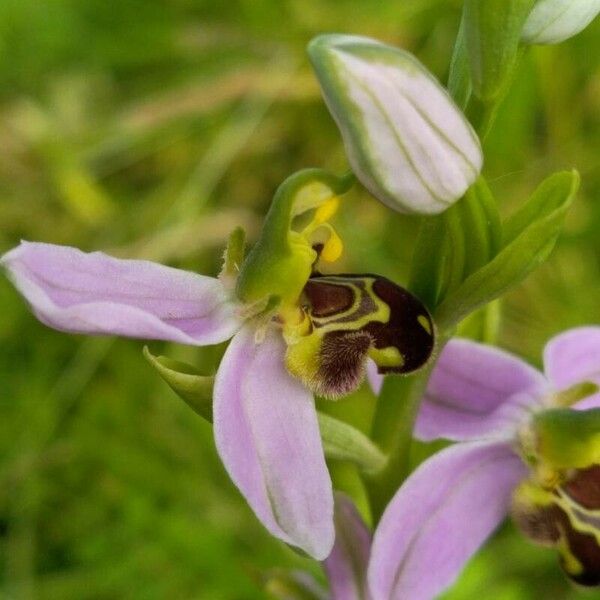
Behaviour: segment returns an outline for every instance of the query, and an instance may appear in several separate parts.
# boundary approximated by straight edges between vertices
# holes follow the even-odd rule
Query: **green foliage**
[[[435,314],[439,327],[446,328],[454,326],[470,313],[509,290],[523,281],[525,277],[547,259],[560,234],[567,211],[573,201],[579,185],[579,176],[576,172],[556,174],[547,179],[517,213],[506,222],[503,248],[489,262],[470,275],[446,297],[438,307]]]
[[[486,103],[493,101],[501,94],[510,80],[516,63],[522,30],[526,19],[535,3],[535,0],[465,0],[464,9],[464,32],[469,61],[473,91],[479,99]]]
[[[343,31],[372,36],[414,52],[440,79],[445,76],[462,3],[455,0],[380,0],[237,1],[230,3],[148,0],[6,0],[0,3],[0,155],[0,253],[24,238],[104,250],[120,256],[146,258],[208,274],[217,275],[229,232],[241,224],[253,244],[276,186],[298,168],[312,165],[343,173],[347,166],[338,131],[324,106],[304,53],[307,42],[321,31]],[[263,573],[275,567],[319,571],[270,537],[252,515],[216,459],[210,427],[174,396],[140,355],[141,343],[126,340],[84,339],[48,330],[37,322],[5,279],[0,280],[0,596],[19,600],[132,599],[265,600]],[[563,235],[547,262],[504,297],[499,345],[537,362],[545,340],[569,326],[597,322],[600,303],[600,170],[599,76],[600,21],[560,47],[537,48],[525,58],[485,143],[486,176],[503,216],[512,213],[550,171],[577,165],[582,175],[582,189],[566,218]],[[586,598],[564,581],[553,552],[528,545],[509,525],[478,555],[445,599],[525,600]],[[335,224],[348,250],[330,272],[375,272],[406,283],[419,221],[391,213],[359,188],[346,196]],[[161,343],[155,352],[196,366],[201,373],[214,373],[221,349],[197,349]],[[339,416],[354,406],[353,425],[366,429],[374,400],[365,393],[328,407]],[[62,173],[65,164],[101,193],[110,211],[94,210],[94,192],[71,193]]]
[[[318,413],[319,426],[326,456],[331,459],[345,461],[353,463],[361,470],[367,472],[373,472],[383,468],[385,461],[385,456],[369,438],[361,432],[350,425],[326,414]]]

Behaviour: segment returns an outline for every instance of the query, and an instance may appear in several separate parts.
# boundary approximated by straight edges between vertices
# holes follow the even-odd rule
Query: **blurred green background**
[[[322,102],[303,48],[312,36],[326,30],[370,35],[411,50],[440,78],[445,78],[460,11],[460,0],[233,0],[226,2],[192,0],[0,0],[0,254],[23,238],[104,250],[119,256],[140,257],[215,275],[227,234],[240,223],[254,238],[275,187],[292,171],[312,165],[340,171],[347,168],[339,135]],[[283,567],[308,569],[321,578],[318,568],[268,536],[246,506],[217,460],[210,428],[177,398],[142,359],[141,342],[69,336],[44,328],[32,316],[4,276],[0,282],[0,598],[8,600],[153,599],[249,600],[267,598],[261,584],[268,569]],[[523,62],[517,80],[486,143],[486,173],[506,215],[552,170],[576,166],[583,175],[583,186],[552,259],[504,301],[500,344],[539,365],[543,344],[550,336],[569,326],[599,321],[600,304],[600,20],[582,34],[560,46],[534,49]],[[447,600],[563,599],[580,597],[557,570],[555,553],[528,545],[508,523],[468,568]],[[377,272],[405,282],[416,221],[390,212],[361,190],[352,191],[338,222],[348,250],[336,271]],[[151,349],[213,371],[221,349],[199,349],[152,343]],[[363,390],[362,402],[373,402]]]

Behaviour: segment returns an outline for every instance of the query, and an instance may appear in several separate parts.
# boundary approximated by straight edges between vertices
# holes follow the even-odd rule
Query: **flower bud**
[[[522,32],[522,42],[529,44],[554,44],[559,43],[575,35],[587,27],[600,11],[600,0],[539,0],[529,15]]]
[[[326,102],[341,131],[349,160],[356,175],[370,192],[389,207],[404,213],[429,214],[440,213],[461,197],[478,176],[482,166],[482,154],[478,138],[465,118],[445,90],[425,68],[410,54],[368,38],[342,35],[323,35],[311,41],[308,50]]]

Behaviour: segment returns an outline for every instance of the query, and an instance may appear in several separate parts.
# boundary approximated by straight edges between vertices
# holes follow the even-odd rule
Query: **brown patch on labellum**
[[[594,465],[588,468],[579,470],[561,487],[566,494],[579,505],[589,510],[600,510],[600,465]]]
[[[304,292],[309,299],[311,315],[317,318],[324,318],[349,309],[352,305],[354,298],[352,290],[344,286],[309,280],[304,288]]]
[[[600,507],[593,503],[597,501],[598,465],[577,472],[565,485],[561,486],[562,491],[581,506],[581,510],[571,508],[573,515],[554,502],[548,505],[538,505],[518,502],[518,498],[513,504],[512,511],[513,519],[522,532],[531,540],[541,545],[558,548],[559,560],[561,567],[567,576],[579,585],[590,587],[600,586],[600,546],[595,535],[578,529],[574,517],[582,523],[595,527],[598,516],[585,511],[596,510]],[[579,563],[581,570],[575,570],[569,559],[569,555]],[[553,492],[558,501],[561,493],[557,490]],[[586,488],[586,482],[591,484],[590,488]]]
[[[304,309],[311,321],[314,331],[323,336],[318,359],[318,373],[312,388],[319,394],[330,397],[337,397],[349,393],[359,385],[364,375],[365,364],[368,352],[371,347],[381,350],[394,347],[402,358],[400,365],[377,365],[380,373],[409,373],[422,367],[430,358],[434,345],[434,326],[426,306],[406,290],[387,279],[376,275],[338,275],[324,276],[316,273],[307,283],[304,289]],[[389,318],[387,322],[379,322],[381,302],[389,307]],[[423,324],[424,318],[429,330]],[[372,280],[372,288],[367,286]]]
[[[563,511],[559,509],[560,515],[559,519],[561,531],[571,554],[575,557],[580,564],[582,568],[581,572],[570,572],[568,566],[568,562],[561,552],[560,562],[561,566],[570,579],[583,586],[595,587],[600,585],[600,547],[597,540],[594,535],[576,530],[573,526],[567,514]]]
[[[390,307],[390,321],[385,324],[372,322],[364,329],[373,336],[375,348],[380,349],[388,347],[396,347],[404,359],[404,364],[400,367],[378,367],[379,373],[409,373],[418,369],[424,365],[430,357],[434,347],[433,324],[429,313],[421,301],[404,289],[387,279],[380,277],[374,282],[373,289],[376,295]],[[427,317],[431,333],[428,332],[418,320],[420,316]]]
[[[544,506],[535,506],[523,504],[515,502],[512,507],[512,517],[515,523],[525,536],[532,541],[540,545],[554,547],[560,538],[560,531],[557,525],[560,509],[554,505]]]

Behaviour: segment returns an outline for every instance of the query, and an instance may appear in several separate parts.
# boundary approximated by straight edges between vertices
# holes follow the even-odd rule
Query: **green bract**
[[[509,81],[515,65],[523,25],[534,4],[534,0],[465,0],[463,18],[465,40],[468,53],[473,91],[478,98],[485,102],[491,102],[501,94]]]
[[[522,41],[528,44],[555,44],[563,41],[575,35],[584,29],[600,13],[600,0],[538,0],[526,21],[522,34]]]
[[[358,178],[377,198],[390,207],[401,212],[424,214],[439,214],[461,197],[478,176],[483,160],[478,138],[465,118],[445,90],[425,68],[410,54],[368,38],[340,35],[324,35],[312,40],[308,50],[327,104],[341,131],[350,162]]]
[[[385,457],[379,449],[367,436],[357,429],[346,423],[326,414],[318,413],[318,420],[325,453],[329,459],[345,461],[355,464],[361,471],[374,472],[382,468],[385,462]],[[156,356],[151,353],[148,348],[144,347],[144,356],[173,391],[183,400],[199,415],[207,421],[212,422],[212,405],[214,376],[201,375],[196,368],[191,365],[162,356]]]
[[[525,205],[503,224],[502,247],[492,259],[468,276],[454,290],[450,290],[438,307],[434,314],[439,327],[451,327],[475,310],[498,297],[523,280],[529,273],[546,259],[553,248],[560,233],[564,218],[579,186],[579,177],[576,171],[554,174],[542,183]]]
[[[148,348],[144,347],[144,356],[176,394],[181,398],[198,414],[212,423],[212,395],[214,380],[214,376],[205,376],[200,374],[196,368],[188,364],[162,356],[156,356],[151,353]]]
[[[502,230],[496,202],[484,178],[480,177],[469,189],[463,198],[441,216],[434,219],[424,219],[415,248],[409,287],[432,311],[450,293],[458,287],[468,276],[488,263],[496,254],[501,246]]]

